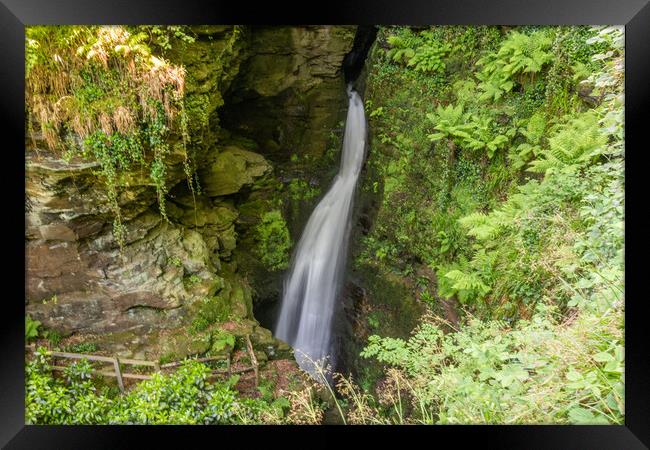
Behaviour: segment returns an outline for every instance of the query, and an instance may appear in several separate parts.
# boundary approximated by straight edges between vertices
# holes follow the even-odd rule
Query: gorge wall
[[[337,26],[246,28],[227,26],[192,27],[197,36],[193,43],[176,41],[165,57],[187,69],[185,92],[190,134],[188,150],[194,154],[201,193],[189,190],[183,169],[184,155],[174,144],[180,136],[170,136],[171,152],[167,159],[166,183],[170,188],[166,207],[169,220],[163,219],[158,211],[155,189],[145,173],[134,171],[120,180],[119,199],[126,232],[122,252],[112,233],[112,215],[101,183],[94,174],[98,164],[83,160],[66,161],[46,150],[40,139],[26,140],[26,312],[61,335],[82,334],[97,342],[100,348],[126,356],[178,358],[210,350],[224,330],[236,336],[250,334],[256,348],[270,358],[288,354],[288,346],[272,338],[270,331],[260,326],[253,314],[253,302],[273,296],[279,289],[283,269],[268,270],[256,252],[259,222],[272,211],[281,211],[296,241],[302,204],[312,202],[316,195],[308,195],[336,166],[336,137],[331,134],[344,117],[346,106],[342,61],[352,48],[357,27]],[[186,333],[189,326],[197,333]]]

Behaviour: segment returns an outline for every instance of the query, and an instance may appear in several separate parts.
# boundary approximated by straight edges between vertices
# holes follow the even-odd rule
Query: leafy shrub
[[[116,397],[106,390],[99,392],[92,383],[91,366],[86,360],[70,365],[65,371],[64,378],[52,378],[49,372],[49,357],[45,349],[40,349],[26,367],[26,422],[30,424],[213,424],[258,423],[263,420],[270,421],[279,420],[277,412],[283,401],[273,403],[260,400],[241,398],[233,387],[237,380],[236,376],[226,382],[212,383],[207,380],[211,369],[196,361],[188,360],[176,371],[167,375],[155,373],[152,378],[135,386],[125,395]]]
[[[37,320],[33,320],[30,315],[25,315],[25,340],[28,342],[38,337],[39,333],[39,329],[41,322]]]
[[[68,352],[78,353],[85,354],[90,354],[95,352],[99,349],[96,344],[91,342],[82,342],[68,346],[64,349]]]

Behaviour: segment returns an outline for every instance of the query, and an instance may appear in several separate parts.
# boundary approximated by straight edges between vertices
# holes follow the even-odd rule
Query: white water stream
[[[331,339],[332,319],[343,279],[346,262],[354,193],[364,158],[366,135],[366,123],[362,100],[359,95],[348,86],[349,107],[347,115],[340,169],[329,190],[311,214],[294,254],[290,272],[285,280],[281,309],[274,334],[294,347],[296,359],[302,368],[317,378],[319,372],[313,363],[322,368],[333,362]]]

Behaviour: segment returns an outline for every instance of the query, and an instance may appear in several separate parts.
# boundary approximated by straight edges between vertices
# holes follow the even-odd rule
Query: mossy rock
[[[219,328],[237,337],[244,337],[248,335],[252,335],[254,331],[257,326],[257,322],[248,318],[243,320],[233,321],[226,322],[228,323],[221,324]]]
[[[223,231],[228,229],[237,219],[239,215],[237,209],[230,205],[219,202],[215,204],[207,198],[203,198],[197,199],[195,205],[190,205],[175,209],[172,213],[177,220],[182,224],[188,227],[197,227],[212,226],[218,231]]]
[[[288,344],[274,337],[273,336],[271,331],[258,325],[255,327],[254,331],[251,335],[251,342],[255,350],[262,352],[267,355],[268,359],[289,359],[293,357],[293,350]]]
[[[219,254],[225,257],[229,257],[234,249],[237,247],[237,234],[233,225],[227,229],[222,231],[218,234],[219,248]]]
[[[172,361],[176,361],[184,359],[190,356],[196,356],[203,355],[211,349],[212,343],[210,332],[196,335],[188,334],[183,327],[178,333],[173,335],[165,340],[161,347],[161,354],[166,359]]]
[[[204,191],[208,196],[213,197],[227,195],[239,192],[245,186],[251,185],[256,178],[268,173],[272,170],[271,166],[262,155],[234,146],[228,146],[215,156],[210,157],[206,164],[205,168],[199,170],[199,174]]]
[[[213,297],[222,290],[225,285],[224,279],[216,275],[214,276],[196,281],[191,280],[191,277],[186,277],[186,290],[190,291],[195,297]]]

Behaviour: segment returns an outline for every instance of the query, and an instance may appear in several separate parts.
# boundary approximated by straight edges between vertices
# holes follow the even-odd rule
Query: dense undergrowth
[[[233,387],[239,376],[234,376],[224,382],[212,382],[208,380],[210,368],[200,362],[188,360],[176,371],[168,375],[156,373],[151,380],[144,381],[123,395],[113,386],[104,385],[98,388],[92,377],[92,367],[86,359],[68,366],[62,378],[53,378],[50,372],[51,362],[46,349],[40,349],[26,367],[26,422],[30,424],[234,424],[282,422],[291,403],[286,397],[274,398],[270,396],[255,398],[243,398]]]
[[[437,316],[427,316],[409,340],[372,336],[362,356],[389,365],[373,396],[358,396],[353,410],[360,422],[489,423],[623,423],[623,405],[623,55],[621,31],[614,28],[564,27],[523,27],[511,30],[497,27],[435,27],[418,33],[406,28],[382,28],[368,78],[367,109],[374,138],[369,164],[380,174],[379,181],[364,188],[382,192],[382,207],[356,261],[358,266],[368,265],[415,280],[421,296],[441,316],[441,300],[455,303],[461,311],[461,322],[451,334],[442,333],[450,326]],[[433,51],[442,62],[424,71],[414,57]]]

